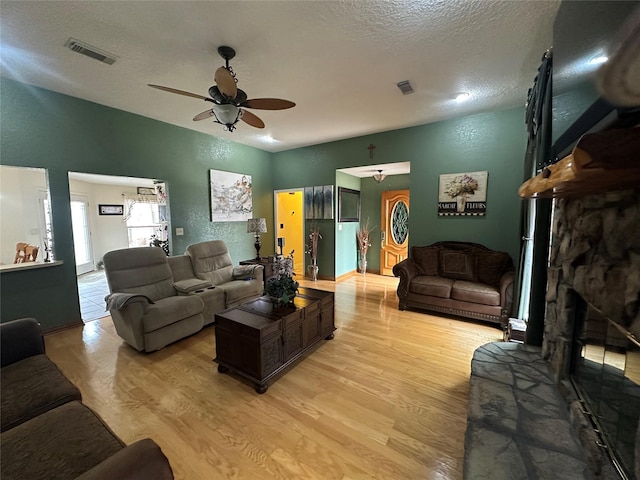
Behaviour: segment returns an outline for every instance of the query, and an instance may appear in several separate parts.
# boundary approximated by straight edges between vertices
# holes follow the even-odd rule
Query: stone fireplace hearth
[[[603,440],[607,447],[615,449],[615,442],[607,442],[607,429],[603,428],[602,437],[594,433],[594,425],[599,428],[598,420],[602,416],[593,412],[593,407],[588,404],[590,395],[580,395],[579,401],[571,385],[576,383],[579,394],[585,388],[580,386],[581,377],[589,378],[588,371],[593,365],[584,366],[588,350],[595,353],[598,348],[611,352],[609,358],[619,357],[622,363],[613,367],[611,361],[600,362],[602,371],[615,371],[619,366],[622,379],[629,380],[624,372],[632,354],[635,360],[640,353],[636,339],[640,339],[640,189],[630,189],[571,199],[557,199],[554,210],[548,276],[544,338],[542,355],[549,362],[563,393],[570,402],[573,422],[586,449],[596,472],[605,468],[605,463],[609,461],[606,449],[599,446]],[[628,475],[640,478],[638,442],[636,442],[630,465],[625,461]],[[624,408],[637,409],[638,402],[625,401],[622,410],[611,415],[623,420],[622,414],[630,413],[630,418],[638,419],[638,412],[623,412]],[[615,338],[606,346],[592,339],[598,338],[597,332],[586,332],[588,328],[611,332],[607,335]],[[582,359],[584,375],[576,375],[576,361]],[[634,425],[626,426],[637,432],[637,419]],[[616,398],[607,400],[609,404],[616,404]],[[585,407],[591,414],[583,414]],[[593,320],[594,315],[600,317],[598,321]]]

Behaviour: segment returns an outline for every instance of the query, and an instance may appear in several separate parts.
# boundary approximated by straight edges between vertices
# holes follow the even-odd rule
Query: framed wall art
[[[123,205],[119,204],[98,204],[99,215],[123,215],[124,209]]]
[[[246,221],[252,217],[252,180],[250,175],[234,173],[210,169],[210,174],[211,220],[215,222],[225,222]]]
[[[338,187],[338,222],[360,222],[360,191],[355,190],[343,187]]]
[[[142,195],[156,195],[156,189],[152,187],[137,187],[137,194]]]
[[[314,187],[304,187],[304,203],[305,219],[314,219],[314,209],[313,205],[314,197]]]
[[[324,203],[323,208],[323,219],[334,219],[334,189],[333,185],[325,185],[323,188]]]
[[[304,203],[305,219],[334,219],[334,185],[326,185],[324,186],[320,186],[304,187]]]
[[[439,176],[438,212],[438,216],[485,216],[487,204],[486,200],[488,172],[486,171],[461,173],[445,174]]]

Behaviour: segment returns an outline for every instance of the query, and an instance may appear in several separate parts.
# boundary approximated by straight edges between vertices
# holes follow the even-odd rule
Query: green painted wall
[[[382,192],[387,191],[409,189],[410,185],[410,175],[394,175],[386,177],[381,183],[376,182],[373,178],[365,178],[361,179],[361,192],[362,220],[366,221],[368,217],[370,227],[373,227],[370,234],[370,241],[371,245],[368,250],[367,257],[367,269],[375,272],[380,270],[380,246],[381,198]],[[409,212],[411,217],[412,210],[411,197],[409,203]],[[409,241],[411,238],[411,231],[409,234]]]
[[[520,201],[517,191],[522,180],[526,142],[523,108],[507,110],[465,117],[427,125],[418,133],[418,128],[405,130],[404,141],[420,152],[421,160],[411,162],[410,189],[410,245],[427,245],[437,241],[448,240],[477,242],[492,249],[509,252],[515,263],[519,253]],[[487,211],[484,217],[437,217],[438,177],[442,174],[488,170],[487,201]]]
[[[516,193],[521,181],[525,143],[524,110],[519,108],[478,115],[291,150],[274,154],[74,98],[2,79],[0,94],[0,146],[3,164],[47,168],[52,200],[56,258],[64,261],[63,266],[37,270],[2,273],[0,279],[1,321],[28,315],[38,317],[46,329],[80,320],[73,254],[68,179],[68,171],[164,179],[170,200],[171,236],[172,251],[178,255],[191,243],[217,238],[226,240],[234,261],[255,256],[252,239],[242,222],[213,224],[210,220],[209,168],[252,175],[254,189],[254,214],[273,222],[273,190],[336,184],[336,169],[355,166],[411,161],[409,185],[411,194],[410,245],[421,245],[440,240],[467,240],[484,244],[491,248],[508,251],[515,260],[518,250],[519,200]],[[477,218],[437,218],[437,187],[439,174],[478,170],[489,170],[487,216]],[[336,230],[336,220],[318,220],[323,238],[319,243],[320,276],[329,277],[355,269],[355,231]],[[275,251],[272,236],[264,236],[264,251]],[[375,158],[370,159],[367,145],[375,144]],[[186,235],[179,237],[174,235],[175,227],[183,227]],[[369,266],[375,267],[372,255]]]
[[[267,218],[267,224],[273,224],[273,187],[271,183],[271,153],[78,99],[3,79],[0,94],[1,147],[3,164],[47,168],[49,176],[56,258],[65,262],[61,267],[1,273],[1,321],[23,316],[36,316],[46,329],[80,320],[71,227],[69,200],[68,171],[113,175],[165,179],[170,202],[171,231],[183,226],[185,234],[179,237],[172,235],[171,244],[173,254],[181,254],[189,244],[212,239],[224,239],[234,261],[255,257],[253,237],[246,233],[245,222],[212,223],[210,219],[209,168],[252,175],[254,215]],[[264,236],[264,251],[274,251],[272,238]]]
[[[524,121],[524,107],[464,117],[430,124],[280,152],[274,154],[273,180],[276,190],[333,183],[336,169],[341,168],[407,161],[411,162],[411,173],[409,177],[410,198],[409,245],[424,245],[443,240],[459,240],[477,242],[494,249],[506,251],[516,260],[518,256],[519,244],[520,200],[516,192],[521,183],[526,140]],[[439,174],[488,170],[487,214],[483,217],[437,217],[438,182]],[[331,258],[338,254],[333,250],[322,250],[322,257]],[[370,159],[367,146],[372,143],[376,146],[374,159]],[[323,242],[323,249],[334,248],[327,242]]]

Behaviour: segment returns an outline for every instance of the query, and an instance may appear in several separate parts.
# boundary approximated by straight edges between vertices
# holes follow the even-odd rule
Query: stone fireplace
[[[612,464],[630,478],[640,478],[638,430],[638,417],[640,412],[640,328],[640,188],[555,201],[548,274],[544,339],[541,355],[549,362],[564,395],[571,404],[572,422],[589,454],[592,470],[606,478]]]

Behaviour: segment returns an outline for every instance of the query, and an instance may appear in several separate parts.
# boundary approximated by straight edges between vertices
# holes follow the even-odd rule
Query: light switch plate
[[[180,236],[184,235],[184,229],[180,227],[176,227],[176,236]]]

